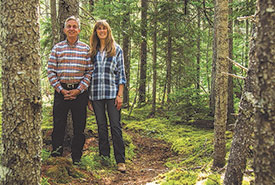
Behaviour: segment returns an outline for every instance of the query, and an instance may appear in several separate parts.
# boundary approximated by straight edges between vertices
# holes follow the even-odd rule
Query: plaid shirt
[[[106,56],[106,52],[103,52],[102,54],[98,51],[94,58],[94,69],[92,74],[90,91],[89,95],[89,99],[92,100],[112,99],[116,98],[118,90],[119,84],[126,84],[126,77],[125,73],[124,64],[123,52],[120,46],[116,44],[115,46],[116,48],[116,55],[112,57],[108,57]]]
[[[88,89],[88,87],[90,84],[90,80],[93,67],[90,59],[89,52],[89,46],[81,41],[77,41],[73,46],[68,45],[67,39],[55,45],[52,50],[48,63],[48,77],[51,84],[57,92],[60,92],[63,88],[60,83],[73,84],[79,84],[78,88],[82,92]]]

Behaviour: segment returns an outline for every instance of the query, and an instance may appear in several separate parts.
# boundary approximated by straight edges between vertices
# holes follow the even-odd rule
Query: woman
[[[90,47],[91,59],[94,65],[94,69],[92,74],[90,90],[89,91],[89,100],[88,106],[90,110],[95,112],[96,119],[98,127],[99,141],[99,154],[104,157],[110,157],[110,148],[108,136],[108,131],[106,113],[107,111],[110,124],[115,158],[119,172],[126,172],[125,161],[125,148],[122,133],[120,120],[121,116],[121,108],[123,100],[122,96],[123,94],[123,89],[126,82],[125,70],[124,67],[123,52],[120,46],[115,43],[110,26],[104,19],[96,22],[90,37]]]

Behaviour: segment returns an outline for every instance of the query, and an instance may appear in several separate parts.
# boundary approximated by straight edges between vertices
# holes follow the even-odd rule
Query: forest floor
[[[127,169],[126,173],[121,173],[116,170],[116,166],[114,165],[107,170],[106,167],[100,166],[95,170],[89,170],[81,168],[81,166],[72,165],[68,148],[64,152],[63,157],[54,158],[48,158],[49,161],[43,162],[42,171],[43,180],[47,182],[41,184],[59,185],[63,184],[70,185],[110,185],[142,185],[154,181],[157,176],[168,171],[168,169],[165,165],[166,160],[174,155],[171,151],[169,145],[163,141],[153,138],[143,136],[133,131],[127,130],[123,130],[132,137],[132,142],[135,146],[135,157],[126,163]],[[84,155],[90,152],[89,149],[92,148],[97,149],[98,144],[97,139],[97,135],[91,132],[86,141],[84,148]],[[45,148],[51,149],[49,145],[45,145]],[[49,131],[45,135],[50,135]],[[62,166],[64,167],[58,167],[58,165]]]

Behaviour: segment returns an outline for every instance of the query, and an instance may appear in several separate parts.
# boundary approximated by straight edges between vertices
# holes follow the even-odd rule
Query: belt
[[[79,82],[78,84],[73,84],[67,83],[69,84],[63,83],[61,83],[61,85],[64,89],[68,90],[75,89],[79,86]]]

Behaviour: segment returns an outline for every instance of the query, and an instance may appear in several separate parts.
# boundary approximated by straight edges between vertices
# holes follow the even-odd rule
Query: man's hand
[[[69,90],[70,91],[66,90],[63,89],[61,92],[64,96],[64,100],[72,100],[76,99],[76,97],[80,94],[80,90],[77,89]]]
[[[93,112],[94,111],[93,108],[91,101],[89,99],[88,104],[88,109]]]

